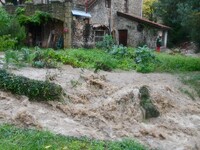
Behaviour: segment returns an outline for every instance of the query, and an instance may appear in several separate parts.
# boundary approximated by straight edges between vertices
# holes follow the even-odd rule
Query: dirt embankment
[[[46,103],[30,102],[25,96],[15,96],[9,93],[0,92],[0,123],[7,122],[29,127],[35,127],[41,129],[47,129],[57,133],[73,136],[87,136],[92,138],[113,140],[128,137],[137,139],[142,143],[151,147],[163,150],[196,150],[200,149],[200,99],[198,98],[194,101],[184,94],[180,92],[179,88],[183,86],[179,81],[177,77],[169,74],[141,74],[133,72],[102,72],[95,74],[89,70],[75,69],[69,66],[66,66],[59,70],[55,69],[51,70],[41,69],[25,68],[18,70],[12,70],[16,74],[23,75],[30,78],[41,80],[49,79],[63,87],[67,94],[63,102],[52,102]],[[150,95],[153,103],[160,113],[160,117],[146,120],[144,118],[144,111],[140,105],[140,96],[139,89],[144,85],[148,86],[150,90]]]

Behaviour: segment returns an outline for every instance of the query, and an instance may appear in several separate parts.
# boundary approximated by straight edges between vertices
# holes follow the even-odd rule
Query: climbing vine
[[[29,16],[25,14],[25,8],[17,8],[16,11],[16,15],[20,23],[21,24],[25,25],[30,23],[36,25],[41,25],[39,24],[47,22],[50,18],[51,20],[51,15],[49,13],[41,11],[35,11],[35,13],[34,14]]]

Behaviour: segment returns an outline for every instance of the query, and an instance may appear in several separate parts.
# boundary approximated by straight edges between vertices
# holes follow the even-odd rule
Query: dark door
[[[122,44],[123,46],[127,46],[127,45],[128,31],[126,30],[120,30],[118,31],[119,35],[119,44]]]

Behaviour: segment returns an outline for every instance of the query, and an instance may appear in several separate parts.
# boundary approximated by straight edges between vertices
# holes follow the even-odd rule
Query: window
[[[95,42],[103,41],[103,38],[105,34],[105,30],[96,30],[95,33]]]
[[[128,11],[128,7],[129,3],[128,5],[128,0],[124,0],[124,9],[125,11],[123,12],[128,13],[129,9]]]
[[[105,7],[107,8],[111,8],[111,0],[105,0]]]

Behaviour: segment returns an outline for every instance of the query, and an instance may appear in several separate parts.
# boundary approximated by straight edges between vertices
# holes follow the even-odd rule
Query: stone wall
[[[53,19],[58,20],[63,22],[62,35],[63,33],[64,41],[64,47],[66,48],[71,47],[72,40],[71,39],[71,33],[72,35],[71,28],[72,18],[71,9],[72,5],[71,4],[71,0],[65,0],[65,2],[64,3],[57,1],[52,1],[51,3],[47,4],[27,4],[19,6],[17,7],[24,7],[25,9],[25,14],[28,15],[33,15],[37,10],[49,13],[52,17]],[[12,14],[15,12],[16,6],[5,6],[5,7],[7,11],[8,12]],[[45,37],[49,36],[50,33],[45,32],[46,35],[43,36]],[[44,29],[42,29],[42,32],[44,32]],[[44,41],[41,42],[44,43]],[[61,30],[60,28],[59,30]],[[50,30],[49,32],[51,32]],[[46,38],[45,40],[47,40]]]
[[[84,19],[80,17],[76,17],[76,18],[74,17],[72,24],[72,46],[76,48],[83,47],[93,47],[94,45],[93,31],[92,26],[91,24],[87,24]]]
[[[162,32],[161,30],[148,26],[142,25],[143,27],[142,31],[138,31],[138,25],[140,24],[134,21],[129,20],[125,18],[117,16],[115,25],[116,23],[115,29],[118,30],[127,30],[128,32],[128,37],[127,42],[128,46],[136,47],[144,44],[151,48],[155,48],[155,44],[158,33]],[[116,33],[116,37],[118,43],[118,35],[119,37],[117,30]],[[119,22],[121,23],[118,23]]]

